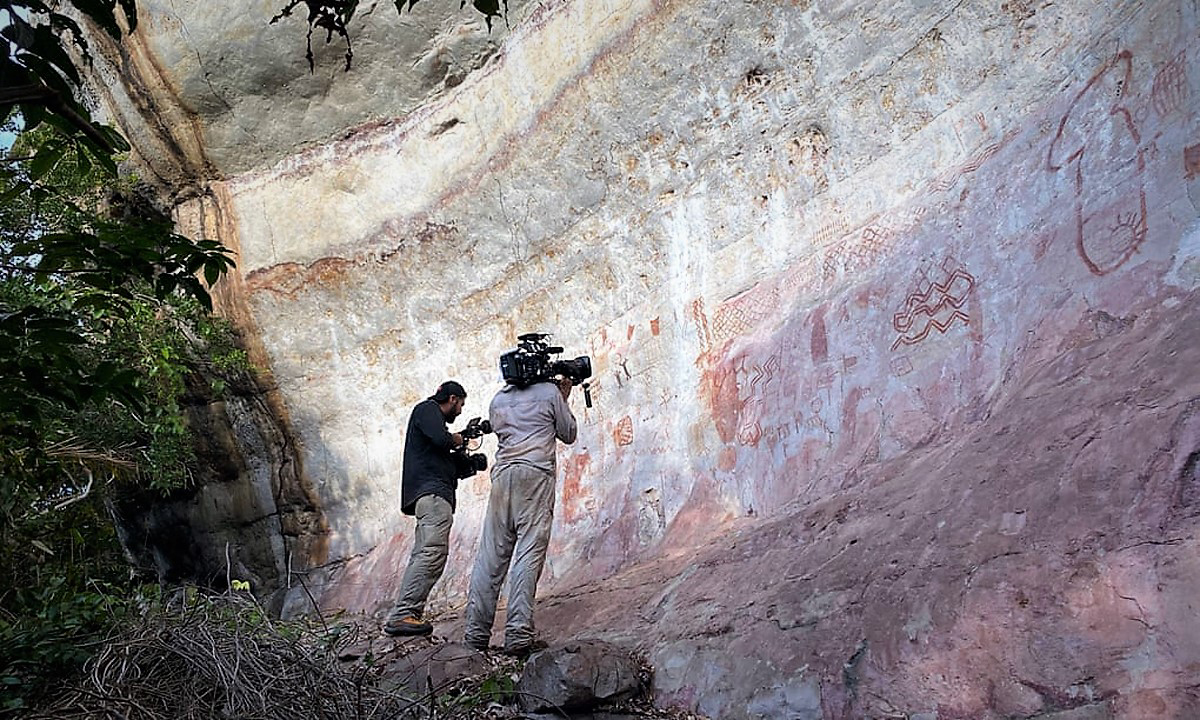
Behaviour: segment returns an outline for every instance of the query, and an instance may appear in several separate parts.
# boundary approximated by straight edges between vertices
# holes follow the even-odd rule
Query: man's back
[[[555,471],[556,439],[568,444],[575,442],[577,431],[576,422],[558,386],[548,382],[540,382],[525,388],[508,385],[495,395],[489,409],[490,421],[498,438],[498,447],[493,472],[514,464],[525,464],[551,473]]]

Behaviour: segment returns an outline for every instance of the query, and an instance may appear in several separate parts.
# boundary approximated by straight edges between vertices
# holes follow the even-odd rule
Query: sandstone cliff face
[[[540,626],[552,637],[593,634],[639,643],[658,665],[660,696],[724,717],[1025,717],[1058,712],[1122,718],[1200,716],[1195,557],[1200,249],[1200,6],[1193,0],[1118,2],[851,3],[610,0],[514,6],[512,30],[487,35],[473,19],[444,8],[406,27],[381,6],[356,37],[357,69],[342,75],[339,46],[329,45],[308,77],[300,25],[266,27],[272,3],[147,4],[137,40],[109,54],[109,104],[138,146],[138,160],[177,200],[181,225],[239,249],[239,272],[221,289],[224,309],[249,332],[277,387],[278,410],[293,434],[302,478],[325,515],[302,565],[323,605],[373,610],[389,602],[404,566],[411,525],[397,511],[402,434],[409,408],[448,376],[468,386],[467,417],[482,413],[498,382],[495,360],[523,331],[552,331],[569,352],[593,355],[595,408],[576,403],[581,439],[559,455],[561,486]],[[451,559],[434,607],[461,603],[489,484],[483,475],[461,485]],[[309,601],[297,590],[287,607],[302,612]]]

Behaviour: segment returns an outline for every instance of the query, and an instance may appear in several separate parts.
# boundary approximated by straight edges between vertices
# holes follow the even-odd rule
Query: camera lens
[[[571,369],[566,373],[574,382],[579,382],[592,376],[592,370],[589,356],[580,356],[572,360],[563,362]]]

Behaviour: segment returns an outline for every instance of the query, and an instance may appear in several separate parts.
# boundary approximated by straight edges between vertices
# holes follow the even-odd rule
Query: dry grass
[[[30,716],[37,718],[132,718],[149,720],[231,718],[255,719],[424,717],[420,706],[424,699],[378,688],[369,665],[347,666],[337,660],[339,649],[356,640],[354,626],[321,627],[274,623],[249,599],[224,596],[216,600],[192,596],[171,609],[149,613],[143,622],[110,639],[88,664],[86,675],[56,702]]]
[[[111,638],[87,665],[85,675],[61,694],[58,700],[26,716],[39,719],[106,718],[114,720],[159,720],[231,718],[257,720],[410,718],[449,720],[485,719],[498,720],[523,717],[510,693],[522,667],[520,661],[488,652],[482,671],[417,695],[394,689],[385,672],[391,652],[365,660],[351,649],[371,644],[379,628],[369,623],[347,620],[280,623],[269,618],[248,594],[204,597],[192,592],[182,594],[166,608],[146,613],[144,619]],[[611,709],[624,715],[646,718],[692,720],[700,717],[683,712],[655,709],[648,695]],[[648,685],[651,669],[642,668]]]

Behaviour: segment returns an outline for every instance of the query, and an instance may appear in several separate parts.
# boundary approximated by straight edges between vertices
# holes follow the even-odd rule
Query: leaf
[[[74,63],[62,45],[61,40],[49,25],[42,25],[35,29],[33,41],[27,51],[43,58],[55,66],[75,84],[80,84],[80,76]]]
[[[48,14],[49,24],[56,32],[68,32],[71,36],[72,40],[81,53],[82,59],[85,64],[90,64],[91,60],[88,46],[82,30],[74,19],[61,13],[51,12],[47,8],[44,12]]]
[[[194,255],[187,258],[184,265],[187,272],[194,275],[200,268],[204,266],[206,261],[204,257],[200,255]]]
[[[70,100],[74,93],[71,85],[58,68],[54,67],[52,63],[30,52],[23,52],[16,57],[30,70],[30,79],[36,84],[44,86],[82,115],[86,117],[86,112],[80,112],[80,108]],[[55,109],[51,113],[51,117],[61,117]],[[49,103],[50,99],[45,100],[37,99],[32,102]],[[74,129],[72,128],[63,135],[73,134]]]
[[[220,263],[216,262],[207,262],[204,266],[204,270],[205,280],[209,287],[213,287],[224,273],[224,269]]]
[[[40,147],[28,166],[31,177],[35,180],[41,179],[56,166],[65,153],[65,149],[60,142],[48,142]]]
[[[114,13],[115,7],[112,3],[108,3],[97,0],[70,0],[71,4],[90,18],[99,26],[109,33],[115,40],[121,40],[121,32]]]
[[[31,187],[29,183],[22,181],[17,181],[11,187],[0,194],[0,203],[7,204],[24,193],[28,192]]]
[[[164,297],[174,291],[179,284],[179,280],[173,275],[164,274],[159,276],[156,280],[155,285],[155,291],[157,296]]]
[[[35,103],[21,103],[17,107],[25,128],[26,132],[34,130],[44,123],[49,114],[44,107]]]
[[[117,364],[111,361],[103,361],[96,366],[93,372],[92,377],[93,382],[103,385],[110,383],[120,369]]]
[[[20,14],[9,12],[8,16],[9,24],[0,31],[0,36],[8,39],[15,48],[27,49],[32,45],[35,32],[34,27]]]
[[[75,150],[74,159],[79,173],[84,176],[88,175],[92,171],[93,163],[89,153],[84,150],[85,146],[81,144],[75,144]]]
[[[71,331],[59,329],[48,329],[33,330],[29,336],[31,340],[51,346],[47,348],[43,348],[43,351],[57,352],[55,346],[74,345],[81,345],[86,343],[86,340],[77,333]]]

